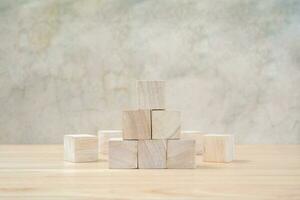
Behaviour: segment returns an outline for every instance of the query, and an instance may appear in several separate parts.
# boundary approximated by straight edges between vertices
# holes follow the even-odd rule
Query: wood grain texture
[[[185,130],[181,131],[181,138],[184,139],[194,139],[196,142],[196,147],[195,145],[196,150],[196,154],[198,155],[202,155],[203,151],[203,136],[206,135],[206,134],[200,131],[190,130]]]
[[[236,159],[231,163],[210,163],[202,161],[202,156],[197,156],[196,169],[190,169],[174,170],[170,169],[158,170],[143,169],[135,170],[108,170],[108,161],[102,157],[98,162],[84,163],[72,163],[63,161],[63,145],[0,145],[0,199],[7,200],[68,200],[72,199],[79,200],[114,199],[122,200],[161,199],[176,200],[180,199],[191,200],[201,199],[208,200],[278,200],[298,200],[300,195],[300,145],[236,145]]]
[[[137,81],[137,85],[138,103],[138,107],[141,109],[165,109],[165,81]]]
[[[98,159],[98,141],[97,137],[93,135],[88,135],[82,134],[80,135],[65,135],[64,138],[64,158],[66,161],[75,162],[88,162],[97,161]]]
[[[117,139],[118,138],[113,138],[109,140],[109,168],[114,169],[132,169],[137,168],[137,161],[138,145],[138,141],[132,140],[122,140],[121,138]]]
[[[127,111],[123,111],[123,118],[122,122],[123,132],[123,139],[151,139],[151,115],[150,110],[129,110]]]
[[[138,168],[145,169],[157,169],[166,168],[166,155],[167,145],[166,140],[139,140],[138,143]]]
[[[122,136],[122,130],[99,130],[98,133],[98,149],[99,154],[104,154],[104,155],[108,154],[109,139],[114,138],[121,138]]]
[[[152,139],[180,139],[181,127],[180,111],[154,110],[150,113],[152,113]]]
[[[168,140],[167,145],[167,168],[174,169],[190,169],[195,168],[195,161],[196,157],[195,150],[195,144],[196,144],[195,140],[189,139],[182,139],[178,140]]]
[[[232,135],[204,135],[203,140],[204,150],[203,155],[204,161],[209,162],[231,162],[234,158],[235,151],[234,136]]]

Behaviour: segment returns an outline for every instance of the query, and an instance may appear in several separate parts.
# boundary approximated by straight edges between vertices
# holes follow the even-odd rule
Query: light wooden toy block
[[[203,156],[203,160],[206,162],[230,162],[234,160],[235,148],[234,140],[234,136],[232,135],[204,135],[203,140],[204,147]]]
[[[113,138],[109,140],[109,168],[114,169],[133,169],[138,167],[138,141],[136,140],[123,140],[120,138]]]
[[[98,140],[96,136],[92,135],[81,134],[79,135],[65,135],[64,138],[64,160],[72,162],[88,162],[97,161],[98,159]]]
[[[123,127],[123,139],[151,139],[151,115],[150,110],[132,110],[130,111],[123,111],[123,121],[122,119]]]
[[[98,133],[98,148],[99,154],[108,154],[109,140],[109,139],[114,138],[121,138],[122,136],[122,130],[99,130]]]
[[[188,169],[195,168],[195,160],[196,156],[195,151],[195,144],[196,144],[195,140],[189,139],[185,139],[181,140],[168,140],[167,145],[168,143],[167,150],[167,168],[176,169]]]
[[[181,129],[181,125],[180,112],[176,111],[157,110],[153,110],[151,115],[152,117],[152,139],[179,139],[180,137]]]
[[[184,139],[194,139],[196,142],[196,154],[198,155],[202,155],[203,151],[203,136],[206,134],[199,131],[182,131],[181,134],[181,138]]]
[[[140,109],[165,109],[165,82],[163,81],[137,81],[137,87],[138,101],[138,105]]]
[[[165,140],[139,140],[138,143],[138,167],[144,169],[157,169],[166,168],[167,141]]]

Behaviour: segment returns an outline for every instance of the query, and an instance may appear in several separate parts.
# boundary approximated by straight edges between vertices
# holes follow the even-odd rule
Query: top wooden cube
[[[165,109],[165,82],[163,81],[137,81],[137,85],[138,103],[138,108],[141,109]]]

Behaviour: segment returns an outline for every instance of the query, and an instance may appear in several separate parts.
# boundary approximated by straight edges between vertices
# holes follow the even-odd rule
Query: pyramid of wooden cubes
[[[123,124],[123,138],[117,139],[111,139],[109,142],[109,168],[125,169],[132,168],[151,169],[174,168],[172,169],[189,168],[195,168],[195,140],[189,139],[180,139],[181,127],[180,111],[166,110],[165,95],[165,81],[137,81],[138,109],[134,110],[129,110],[123,111],[122,126]]]

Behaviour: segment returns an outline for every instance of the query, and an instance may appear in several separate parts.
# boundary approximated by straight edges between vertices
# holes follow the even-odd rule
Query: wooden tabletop
[[[182,200],[191,199],[227,199],[234,200],[281,199],[300,200],[300,145],[249,145],[237,146],[236,150],[237,156],[235,162],[226,164],[214,163],[203,163],[201,156],[197,157],[197,168],[186,170],[163,169],[151,170],[111,170],[107,168],[107,159],[103,157],[97,163],[71,163],[63,161],[63,149],[61,145],[1,145],[0,150],[0,199],[26,199],[30,200],[43,199],[59,200],[66,199],[90,200],[101,199],[178,199]]]

